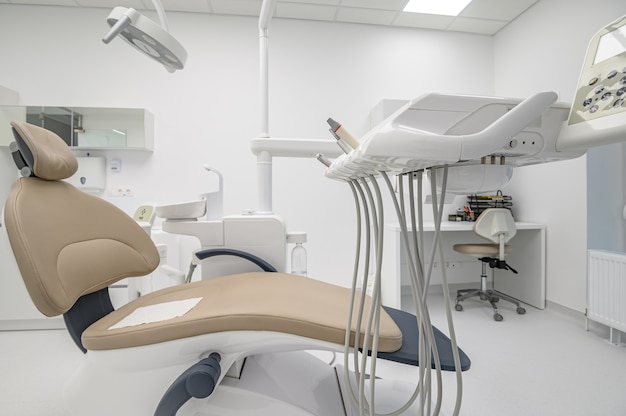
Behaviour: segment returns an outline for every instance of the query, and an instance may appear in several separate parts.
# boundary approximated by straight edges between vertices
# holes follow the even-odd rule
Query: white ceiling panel
[[[456,17],[446,29],[447,30],[481,34],[492,35],[496,33],[508,23],[507,21],[493,20],[468,18],[464,17]]]
[[[336,20],[341,22],[360,23],[380,25],[391,25],[397,13],[392,11],[378,10],[355,8],[342,7],[338,11],[336,18]]]
[[[537,2],[550,0],[474,0],[456,17],[409,13],[401,11],[408,0],[278,0],[274,16],[280,18],[345,22],[376,25],[457,31],[493,35]],[[162,0],[165,10],[173,12],[207,13],[252,16],[258,16],[263,0]],[[152,0],[0,0],[0,4],[63,6],[112,8],[116,6],[132,7],[139,10],[153,9]]]
[[[259,15],[262,3],[260,0],[209,0],[214,13],[221,14],[228,14],[250,16]]]
[[[283,1],[279,1],[278,4],[286,3],[305,3],[310,4],[327,5],[338,6],[341,2],[343,0],[287,0]]]
[[[166,11],[196,12],[197,13],[210,13],[212,10],[209,5],[209,0],[161,0],[162,5]],[[144,1],[151,10],[155,8],[150,0],[146,1]]]
[[[121,4],[119,0],[99,0],[95,1],[85,0],[73,0],[71,2],[73,6],[79,5],[81,7],[113,8],[117,6],[130,7],[137,9],[141,9],[145,8],[145,3],[141,0],[135,0],[125,1]],[[60,5],[60,0],[54,0],[50,1],[46,1],[42,2],[30,1],[28,3],[42,4],[47,3],[51,5]]]
[[[482,19],[495,20],[510,21],[514,19],[538,1],[536,0],[474,0],[461,12],[460,16]]]
[[[52,2],[44,2],[40,4],[42,4],[58,6],[75,6],[78,4],[73,0],[56,0]],[[26,0],[14,0],[10,1],[5,0],[0,3],[20,4],[22,5],[37,4],[37,2]]]
[[[309,4],[289,3],[280,3],[276,5],[275,17],[280,18],[303,19],[305,15],[307,20],[332,21],[335,19],[336,8],[328,5]]]
[[[392,24],[395,26],[409,27],[442,30],[446,30],[448,26],[452,23],[455,17],[447,16],[432,15],[417,13],[400,13]]]
[[[383,10],[389,10],[398,11],[402,10],[405,6],[408,0],[387,0],[383,1],[379,0],[342,0],[341,5],[345,7],[356,8],[365,8]]]

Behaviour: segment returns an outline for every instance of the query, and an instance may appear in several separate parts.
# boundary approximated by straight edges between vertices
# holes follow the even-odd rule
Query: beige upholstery
[[[499,244],[483,244],[479,243],[475,244],[467,243],[465,244],[457,244],[453,245],[453,250],[461,253],[479,257],[488,256],[497,256],[499,253]],[[511,247],[505,244],[504,249],[505,254],[511,254]]]
[[[230,276],[221,277],[166,289],[146,295],[110,314],[89,327],[83,334],[82,340],[85,347],[92,350],[111,349],[145,345],[185,337],[217,332],[236,330],[262,330],[288,333],[340,344],[344,342],[346,321],[350,297],[350,290],[309,278],[281,273],[252,272]],[[137,308],[155,304],[200,297],[201,301],[185,315],[165,321],[115,329],[108,329]],[[379,351],[392,352],[401,348],[402,334],[388,314],[382,313]],[[357,326],[353,325],[352,340]]]
[[[5,220],[8,236],[22,276],[30,296],[36,306],[44,315],[51,316],[66,313],[80,296],[106,287],[125,277],[148,275],[159,265],[159,254],[150,238],[128,215],[102,199],[84,193],[68,183],[59,181],[52,182],[36,178],[20,178],[13,186],[5,205]]]
[[[15,182],[5,204],[5,220],[8,236],[22,276],[29,294],[38,310],[49,317],[64,313],[83,295],[102,289],[121,279],[131,276],[141,276],[151,273],[159,264],[159,254],[149,236],[138,226],[134,220],[113,205],[95,196],[86,194],[66,182],[58,180],[72,175],[77,169],[76,159],[65,143],[57,135],[39,127],[20,122],[11,123],[26,142],[34,160],[33,174],[45,178],[33,177],[21,178]]]
[[[5,221],[11,245],[28,291],[37,308],[47,316],[65,314],[81,296],[98,291],[125,277],[147,275],[159,264],[159,255],[151,239],[133,219],[108,202],[78,190],[68,183],[59,180],[72,174],[76,169],[76,159],[59,137],[36,126],[15,122],[13,126],[25,140],[35,159],[34,177],[21,178],[14,184],[5,206]],[[348,289],[308,278],[278,273],[246,273],[177,286],[148,294],[99,319],[82,333],[82,342],[86,349],[101,350],[139,346],[210,333],[235,330],[277,331],[343,344],[350,296]],[[162,321],[114,329],[108,329],[138,308],[167,302],[202,297],[200,302],[182,316]],[[381,310],[379,351],[392,352],[401,348],[402,336],[400,330],[385,311]]]
[[[516,235],[516,228],[514,220],[510,211],[505,208],[489,208],[482,212],[473,225],[473,230],[475,234],[496,244],[480,243],[455,244],[453,248],[455,251],[477,257],[490,256],[499,256],[500,252],[500,244],[502,244],[504,254],[511,254],[511,247],[504,244]]]
[[[43,179],[52,180],[56,180],[68,178],[76,172],[78,167],[78,162],[65,142],[52,132],[42,128],[32,128],[33,126],[27,123],[18,121],[12,121],[11,125],[19,134],[25,143],[34,160],[33,170],[36,176]]]

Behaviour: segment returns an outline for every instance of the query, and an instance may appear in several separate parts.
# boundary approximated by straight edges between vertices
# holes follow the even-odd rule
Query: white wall
[[[495,94],[507,96],[526,96],[539,90],[553,90],[558,92],[562,101],[572,102],[589,39],[597,30],[626,13],[626,3],[622,0],[599,0],[592,3],[578,0],[541,0],[495,36]],[[581,311],[586,307],[586,161],[583,156],[575,160],[522,168],[517,170],[507,190],[514,196],[520,219],[547,224],[547,300]]]
[[[155,114],[155,153],[108,153],[123,160],[120,174],[109,174],[109,185],[133,186],[134,198],[118,198],[113,201],[130,213],[143,202],[165,203],[192,199],[212,186],[211,178],[201,167],[206,162],[223,171],[225,178],[225,213],[232,214],[257,205],[255,159],[249,149],[249,140],[258,134],[260,122],[257,18],[168,13],[170,29],[190,54],[185,70],[172,75],[116,38],[108,47],[99,41],[108,28],[105,21],[110,9],[23,6],[2,4],[0,10],[0,55],[4,56],[0,83],[19,92],[22,105],[47,105],[143,107]],[[396,29],[373,26],[273,19],[270,28],[270,132],[273,137],[329,138],[326,121],[329,116],[339,120],[357,136],[368,130],[369,111],[383,98],[408,99],[432,91],[486,95],[493,93],[493,39],[487,36],[422,30]],[[285,219],[289,230],[308,231],[309,275],[348,286],[351,275],[354,225],[351,194],[345,185],[324,178],[322,166],[316,160],[274,160],[274,211]]]
[[[186,69],[173,75],[118,40],[107,46],[99,41],[106,28],[106,9],[55,8],[4,4],[0,6],[0,51],[4,58],[0,84],[20,92],[21,104],[129,107],[143,107],[155,113],[155,154],[110,153],[106,156],[122,158],[123,172],[108,177],[110,186],[132,186],[136,197],[113,200],[129,213],[145,201],[162,203],[192,199],[212,186],[211,178],[202,170],[202,164],[210,163],[225,173],[225,213],[234,213],[257,206],[255,160],[249,149],[249,140],[259,132],[257,19],[253,18],[168,13],[171,30],[190,52]],[[371,26],[273,19],[270,29],[270,132],[273,137],[328,138],[325,121],[330,115],[343,123],[357,136],[367,131],[369,111],[383,98],[406,99],[431,91],[523,97],[540,90],[556,90],[564,101],[571,101],[588,39],[601,26],[626,12],[623,0],[599,0],[593,3],[565,0],[542,0],[494,37]],[[548,300],[582,311],[585,305],[586,194],[585,157],[575,160],[518,169],[506,192],[514,196],[518,218],[548,224]],[[274,160],[274,211],[285,219],[290,230],[307,230],[310,275],[344,285],[348,283],[353,253],[352,200],[344,185],[323,178],[323,169],[315,160]]]

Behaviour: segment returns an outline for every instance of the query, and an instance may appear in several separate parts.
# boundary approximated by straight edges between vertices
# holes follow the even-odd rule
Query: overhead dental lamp
[[[106,22],[112,27],[109,31],[101,40],[106,44],[110,43],[118,34],[132,46],[163,65],[170,73],[183,69],[187,58],[187,53],[183,46],[169,33],[167,21],[163,7],[159,0],[152,0],[160,20],[160,25],[143,15],[133,8],[115,7],[108,17]]]

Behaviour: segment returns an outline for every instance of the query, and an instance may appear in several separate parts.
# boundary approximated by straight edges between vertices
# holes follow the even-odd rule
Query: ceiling
[[[390,26],[455,31],[489,35],[495,34],[539,0],[473,0],[457,17],[401,12],[408,0],[277,0],[274,17],[281,18]],[[262,0],[161,0],[166,11],[232,15],[259,16]],[[155,10],[151,0],[0,0],[0,4],[37,5],[79,7],[112,8],[116,6],[132,7],[138,10]]]

